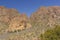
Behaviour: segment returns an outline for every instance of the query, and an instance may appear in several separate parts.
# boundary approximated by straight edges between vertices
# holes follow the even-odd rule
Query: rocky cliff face
[[[28,28],[32,27],[31,26],[31,23],[30,25],[28,17],[24,14],[25,15],[21,14],[20,16],[17,16],[13,18],[10,22],[9,29],[7,30],[12,31],[14,31],[12,32],[22,30]]]
[[[32,25],[34,26],[38,26],[42,29],[43,29],[55,26],[56,25],[60,25],[60,7],[58,6],[52,6],[48,7],[42,7],[40,8],[30,16],[31,22],[32,20]]]
[[[40,34],[45,32],[46,29],[54,28],[55,25],[60,25],[60,7],[58,6],[57,6],[43,7],[39,8],[36,12],[32,13],[31,17],[30,15],[30,19],[28,18],[26,14],[20,14],[17,10],[12,8],[10,9],[6,8],[2,6],[0,6],[0,32],[15,32],[13,33],[2,33],[4,34],[0,35],[0,39],[3,40],[3,39],[6,40],[40,40],[38,38]],[[15,31],[20,31],[18,33]],[[31,27],[31,28],[30,29],[30,27]]]
[[[3,28],[5,27],[8,32],[9,31],[14,31],[19,30],[17,31],[22,30],[28,28],[30,28],[32,26],[38,26],[42,29],[49,28],[56,25],[60,25],[60,7],[58,6],[54,6],[46,7],[42,7],[40,8],[30,16],[30,19],[28,18],[26,14],[21,14],[15,9],[11,8],[11,9],[3,7],[4,6],[0,6],[0,22],[2,28]],[[4,26],[2,27],[3,24]],[[4,29],[4,30],[5,30],[5,29]]]
[[[4,25],[6,25],[6,29],[7,27],[6,31],[13,31],[22,30],[28,27],[29,29],[30,25],[27,24],[30,24],[28,18],[25,14],[20,14],[17,10],[12,8],[10,9],[6,8],[2,6],[0,6],[0,23],[2,24],[1,27]],[[27,25],[28,25],[28,26],[27,27]]]

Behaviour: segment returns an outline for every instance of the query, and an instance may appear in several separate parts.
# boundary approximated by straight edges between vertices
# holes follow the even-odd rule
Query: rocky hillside
[[[3,31],[10,32],[10,31],[14,32],[14,31],[26,29],[25,28],[28,28],[31,27],[30,23],[29,23],[29,20],[28,17],[26,16],[26,14],[21,14],[15,9],[12,8],[10,9],[2,6],[0,6],[0,24],[1,24],[1,27],[4,27],[0,29],[3,29]],[[3,28],[4,28],[4,29]]]
[[[42,29],[52,27],[56,25],[60,25],[60,7],[58,6],[51,6],[49,7],[42,7],[37,10],[37,11],[32,14],[30,18],[32,22],[33,27],[34,26],[38,26],[42,28]]]
[[[3,40],[40,40],[38,38],[40,34],[45,32],[45,30],[50,29],[55,27],[53,26],[60,25],[60,7],[59,6],[55,6],[43,7],[37,8],[39,9],[35,12],[31,14],[30,18],[28,18],[26,14],[20,14],[16,9],[10,8],[11,9],[1,6],[0,7],[0,34],[1,32],[0,39]],[[2,33],[3,33],[3,34],[2,35]]]

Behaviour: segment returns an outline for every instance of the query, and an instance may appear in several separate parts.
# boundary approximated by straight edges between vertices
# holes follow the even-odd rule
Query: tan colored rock
[[[12,30],[12,32],[25,29],[28,28],[32,27],[31,26],[30,22],[29,24],[28,21],[28,20],[25,15],[24,18],[21,14],[20,16],[15,17],[11,20],[8,30],[9,31],[11,32]]]
[[[29,20],[27,16],[25,15],[27,14],[20,14],[17,10],[13,8],[9,8],[9,9],[3,6],[0,6],[0,22],[3,22],[7,24],[8,25],[8,29],[7,27],[6,31],[13,31],[22,30],[26,28],[28,28],[32,25],[29,23]]]
[[[52,6],[48,7],[42,7],[40,8],[30,16],[31,22],[33,23],[30,23],[34,26],[39,26],[42,30],[45,29],[51,28],[55,26],[56,25],[60,25],[60,6]]]

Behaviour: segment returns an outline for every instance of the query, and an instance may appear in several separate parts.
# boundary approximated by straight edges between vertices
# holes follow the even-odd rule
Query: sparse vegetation
[[[53,29],[47,30],[45,33],[40,35],[40,39],[43,40],[60,40],[60,26],[57,26]]]
[[[55,25],[60,25],[60,9],[59,9],[60,7],[55,7],[53,6],[53,7],[41,7],[41,8],[39,8],[39,10],[33,13],[32,15],[30,16],[30,18],[28,18],[26,14],[19,14],[19,12],[16,9],[6,9],[5,7],[2,7],[4,10],[1,9],[2,13],[0,14],[0,33],[2,33],[0,34],[0,38],[2,40],[4,39],[4,40],[60,40],[60,26],[57,26],[55,27]],[[7,32],[5,32],[7,30]],[[58,10],[59,10],[59,11]],[[8,11],[8,12],[7,11]],[[2,35],[1,35],[2,34]]]

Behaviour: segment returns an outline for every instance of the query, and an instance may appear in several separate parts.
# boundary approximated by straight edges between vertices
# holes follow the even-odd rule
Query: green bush
[[[43,40],[60,40],[60,26],[56,26],[54,29],[48,30],[43,34],[40,35],[40,39]]]

